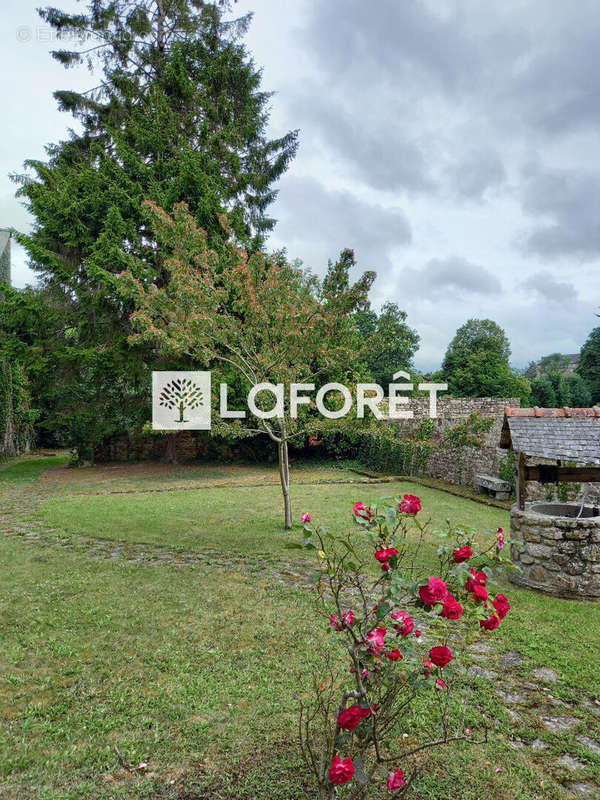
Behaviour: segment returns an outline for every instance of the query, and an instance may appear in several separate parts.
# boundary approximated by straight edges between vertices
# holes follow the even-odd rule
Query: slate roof
[[[600,409],[596,406],[589,409],[544,409],[540,408],[526,409],[506,408],[500,443],[501,447],[523,453],[527,456],[554,460],[573,461],[581,465],[600,465]]]

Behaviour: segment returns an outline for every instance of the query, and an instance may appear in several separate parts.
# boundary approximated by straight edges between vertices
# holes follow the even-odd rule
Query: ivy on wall
[[[33,438],[33,425],[37,416],[37,412],[31,409],[26,375],[22,366],[17,362],[10,363],[7,359],[0,359],[0,459],[21,454],[30,448]]]
[[[351,422],[344,425],[338,430],[319,429],[324,453],[337,458],[354,460],[374,471],[410,476],[426,475],[428,463],[433,452],[442,449],[452,449],[461,465],[468,448],[482,448],[484,435],[493,427],[493,419],[474,412],[466,419],[436,436],[434,419],[424,419],[409,437],[401,438],[395,426],[389,425],[364,429]]]

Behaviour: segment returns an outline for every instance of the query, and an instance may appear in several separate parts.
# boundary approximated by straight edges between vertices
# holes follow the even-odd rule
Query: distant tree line
[[[542,407],[588,407],[593,403],[600,403],[600,328],[594,328],[581,350],[575,371],[572,375],[564,373],[573,363],[568,356],[557,353],[542,358],[539,363],[533,362],[523,374],[511,367],[509,361],[511,353],[509,342],[502,328],[492,320],[471,319],[458,329],[447,349],[440,371],[434,374],[434,379],[447,381],[451,395],[469,397],[482,396],[519,398],[522,406],[536,405]]]

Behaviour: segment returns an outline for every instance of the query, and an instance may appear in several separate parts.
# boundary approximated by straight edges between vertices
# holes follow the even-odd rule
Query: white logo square
[[[152,376],[152,430],[211,430],[211,371],[153,371]]]

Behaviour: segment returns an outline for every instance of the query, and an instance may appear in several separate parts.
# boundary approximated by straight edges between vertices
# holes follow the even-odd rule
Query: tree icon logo
[[[163,387],[159,400],[160,405],[171,410],[177,409],[179,413],[179,418],[174,420],[177,423],[184,423],[189,421],[184,418],[184,411],[196,409],[204,403],[203,393],[198,385],[188,378],[175,378]]]
[[[185,371],[155,371],[152,376],[152,410],[153,414],[152,423],[153,430],[182,430],[187,429],[210,430],[211,405],[210,401],[211,393],[210,372]]]

